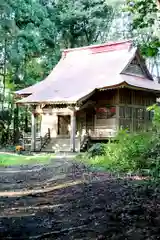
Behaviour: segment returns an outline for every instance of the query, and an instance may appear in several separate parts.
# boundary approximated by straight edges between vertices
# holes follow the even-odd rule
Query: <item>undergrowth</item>
[[[115,172],[126,173],[130,172],[131,173],[139,173],[152,176],[155,180],[160,178],[160,107],[156,105],[153,106],[148,109],[150,110],[154,110],[153,127],[154,130],[149,132],[131,133],[127,133],[127,131],[121,131],[118,135],[114,142],[112,142],[105,144],[96,144],[91,147],[88,152],[77,157],[82,161],[90,166],[97,169],[101,168],[106,171]]]

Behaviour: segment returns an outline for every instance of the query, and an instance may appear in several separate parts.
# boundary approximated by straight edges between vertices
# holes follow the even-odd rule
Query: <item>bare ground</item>
[[[84,166],[79,166],[61,158],[49,166],[35,166],[31,168],[22,167],[21,169],[15,168],[5,170],[1,169],[0,180],[0,239],[38,239],[73,240],[101,239],[114,240],[144,240],[160,239],[160,199],[159,188],[137,185],[133,180],[122,180],[114,179],[107,174],[94,173],[91,178]]]

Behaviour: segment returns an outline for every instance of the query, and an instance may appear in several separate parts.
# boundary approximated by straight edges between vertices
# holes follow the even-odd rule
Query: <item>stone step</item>
[[[51,138],[50,142],[41,150],[44,151],[51,151],[55,152],[56,150],[56,152],[69,151],[71,150],[70,142],[70,138],[61,138],[57,137],[59,138]],[[76,151],[80,151],[80,142],[79,138],[76,138],[75,144],[76,146]]]

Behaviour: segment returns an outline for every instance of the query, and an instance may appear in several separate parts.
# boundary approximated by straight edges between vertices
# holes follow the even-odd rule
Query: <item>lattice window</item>
[[[133,64],[131,63],[126,70],[127,73],[130,73],[143,76],[144,74],[140,66],[136,64]]]
[[[141,108],[136,108],[136,119],[144,120],[145,116],[145,109]]]
[[[124,106],[120,106],[119,111],[119,118],[120,116],[119,125],[120,129],[127,129],[129,132],[132,128],[132,108],[130,107]]]
[[[144,76],[145,75],[140,64],[138,62],[136,58],[134,59],[133,60],[126,69],[125,72],[128,73],[134,74],[137,75]]]
[[[125,118],[131,119],[132,117],[132,108],[130,107],[126,107],[125,110]]]
[[[124,119],[120,119],[119,123],[120,129],[127,129],[129,132],[131,130],[131,126],[132,124],[130,120]]]
[[[133,124],[133,130],[137,132],[140,131],[144,130],[145,123],[143,122],[145,121],[135,120]]]
[[[130,118],[132,118],[132,108],[131,107],[121,106],[120,105],[119,112],[120,118],[132,119]]]
[[[119,114],[120,118],[125,118],[125,107],[119,107]]]
[[[120,129],[126,129],[136,131],[140,131],[145,129],[146,119],[146,109],[144,108],[137,108],[125,106],[120,106],[119,111],[119,118],[120,116],[119,123]],[[149,114],[148,116],[149,120],[151,117]]]

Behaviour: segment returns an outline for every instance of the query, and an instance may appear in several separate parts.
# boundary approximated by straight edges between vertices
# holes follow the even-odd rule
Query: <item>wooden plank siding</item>
[[[138,132],[136,131],[146,130],[146,131],[150,129],[152,117],[152,113],[147,111],[147,107],[155,103],[156,103],[156,97],[154,93],[147,92],[123,88],[124,89],[119,89],[119,128],[122,129],[126,129],[126,127],[129,131]]]
[[[114,132],[116,132],[120,129],[127,129],[130,131],[138,131],[143,130],[148,131],[151,125],[152,114],[146,110],[148,106],[153,105],[156,101],[156,97],[154,93],[124,88],[119,88],[121,89],[116,89],[96,92],[90,99],[92,101],[96,103],[89,108],[83,109],[84,116],[81,120],[81,125],[80,129],[84,129],[87,131],[89,131],[93,138],[98,139],[102,138],[106,138],[114,136]],[[97,111],[96,113],[96,109],[101,108],[108,108],[111,107],[116,107],[116,114],[110,118],[102,114],[100,117]]]
[[[109,138],[115,136],[116,132],[120,129],[127,129],[131,131],[148,130],[151,125],[152,114],[145,109],[156,102],[156,97],[154,93],[124,88],[120,88],[118,89],[97,91],[87,100],[83,104],[80,108],[76,113],[76,131],[77,137],[82,136],[87,132],[95,139],[104,139]],[[45,107],[42,109],[36,109],[41,114],[42,118],[41,125],[41,135],[43,136],[50,127],[51,137],[57,137],[58,131],[58,115],[71,115],[71,110],[66,106],[59,108],[51,105],[50,107]],[[104,110],[106,111],[99,112],[100,109]],[[114,110],[111,115],[111,108]]]
[[[78,129],[79,132],[82,132],[82,128],[86,130],[92,137],[96,139],[110,137],[113,135],[113,131],[115,132],[117,129],[117,118],[116,113],[114,117],[108,118],[106,114],[108,113],[100,113],[99,114],[98,109],[104,108],[115,107],[117,113],[118,105],[118,89],[114,90],[102,91],[98,91],[92,96],[91,97],[89,101],[92,101],[94,104],[91,106],[84,109],[80,111],[82,113],[78,113],[77,121]]]

